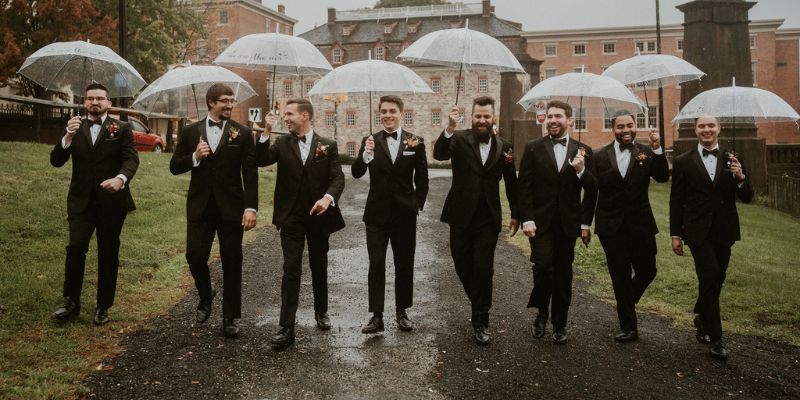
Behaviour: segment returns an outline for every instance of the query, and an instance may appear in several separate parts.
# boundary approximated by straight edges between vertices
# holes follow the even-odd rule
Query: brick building
[[[543,60],[541,67],[541,79],[569,72],[579,72],[583,66],[586,72],[601,74],[607,67],[616,62],[635,55],[637,47],[641,54],[656,54],[656,34],[654,25],[637,27],[617,27],[524,32],[522,36],[526,39],[528,55]],[[780,30],[783,19],[751,21],[749,45],[751,52],[754,86],[776,93],[796,109],[800,109],[800,68],[797,63],[800,58],[800,30]],[[586,121],[577,121],[576,128],[583,127],[582,140],[596,148],[611,141],[610,121],[594,117],[589,113]],[[677,114],[680,104],[680,88],[676,86],[664,88],[665,139],[667,148],[678,135],[678,126],[672,123],[672,118]],[[764,137],[768,143],[800,143],[800,135],[794,123],[771,124],[759,124],[759,136]],[[683,25],[675,24],[662,26],[662,53],[682,57],[683,39]],[[640,128],[657,125],[657,91],[654,87],[646,93],[650,109],[648,121],[641,113],[637,122]],[[645,101],[640,89],[637,93]]]
[[[528,73],[538,79],[538,62],[527,55],[520,24],[504,20],[495,16],[489,0],[478,3],[458,3],[445,5],[340,11],[329,9],[327,23],[299,36],[313,43],[326,56],[334,68],[350,62],[368,59],[370,52],[374,59],[400,62],[396,58],[406,47],[425,34],[443,29],[464,27],[468,18],[470,29],[483,32],[500,40],[515,54]],[[460,86],[459,105],[465,113],[463,127],[469,127],[472,98],[488,94],[497,100],[501,121],[506,112],[510,123],[512,106],[521,114],[521,107],[514,105],[503,108],[501,92],[505,90],[518,99],[530,85],[529,74],[501,74],[490,71],[470,70],[458,75],[458,69],[427,65],[405,63],[421,76],[436,93],[415,95],[399,94],[405,103],[403,128],[422,137],[430,144],[440,133],[447,120],[449,109],[455,102],[456,85]],[[334,101],[325,99],[321,96],[310,96],[315,108],[314,129],[323,135],[336,138],[342,154],[355,156],[361,139],[368,134],[372,117],[374,131],[381,129],[377,112],[377,102],[382,93],[374,93],[371,107],[368,94],[351,94],[336,107]],[[278,77],[277,101],[282,102],[287,98],[305,96],[318,77]]]
[[[293,35],[294,25],[297,20],[287,16],[283,5],[278,5],[278,10],[274,10],[265,6],[258,0],[185,0],[184,3],[191,7],[200,15],[206,15],[208,34],[206,38],[196,38],[189,44],[184,61],[190,61],[194,64],[211,64],[216,57],[230,44],[239,38],[253,33],[277,32],[289,35]],[[271,73],[264,71],[254,71],[237,68],[229,68],[249,82],[258,95],[238,104],[233,113],[233,118],[238,121],[243,122],[247,121],[247,109],[252,107],[267,108],[269,103],[269,84]]]

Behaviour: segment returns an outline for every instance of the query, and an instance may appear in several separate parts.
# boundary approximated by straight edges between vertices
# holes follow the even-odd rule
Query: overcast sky
[[[650,24],[655,25],[655,0],[553,0],[492,0],[497,15],[501,18],[522,23],[523,29],[529,31],[559,29],[588,28],[618,26],[638,26]],[[286,14],[299,21],[295,26],[295,34],[300,34],[327,22],[327,8],[335,8],[339,10],[349,10],[374,6],[377,0],[262,0],[262,4],[277,10],[277,4],[286,4]],[[773,19],[786,19],[780,29],[791,28],[800,28],[800,0],[760,0],[750,11],[750,20]],[[660,0],[662,24],[674,24],[683,22],[683,14],[674,7],[690,0]],[[465,4],[481,0],[464,0]]]

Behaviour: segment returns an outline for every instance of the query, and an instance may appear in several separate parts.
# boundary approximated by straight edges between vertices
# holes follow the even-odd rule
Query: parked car
[[[155,133],[142,121],[132,116],[128,116],[128,122],[131,126],[137,151],[142,152],[154,152],[159,153],[163,152],[166,148],[165,144],[161,136]],[[120,118],[116,114],[111,116],[115,118]]]

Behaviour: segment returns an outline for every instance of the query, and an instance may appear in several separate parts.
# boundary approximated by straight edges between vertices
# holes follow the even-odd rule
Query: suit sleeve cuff
[[[128,180],[126,176],[122,174],[118,174],[116,177],[117,178],[119,178],[123,183],[122,189],[124,189],[127,183],[127,179]]]
[[[680,236],[674,236],[674,235],[670,237],[673,239],[677,239],[682,240],[682,237]]]
[[[324,197],[328,197],[331,201],[331,205],[336,206],[336,202],[334,198],[331,194],[326,193],[324,196]]]
[[[257,215],[257,210],[253,208],[245,208],[244,212],[251,212]]]
[[[195,153],[192,153],[192,164],[193,168],[198,166],[200,165],[200,161],[196,159]]]
[[[268,137],[264,137],[263,135],[260,135],[258,141],[258,142],[263,144],[264,143],[268,141]]]
[[[369,164],[374,158],[374,152],[369,152],[369,153],[365,151],[362,156],[362,159],[365,164]]]
[[[660,146],[659,148],[653,150],[653,153],[656,155],[663,155],[664,153],[663,147]]]
[[[586,170],[585,166],[584,168],[581,172],[576,174],[579,179],[581,178],[586,171]]]
[[[524,227],[528,225],[533,224],[535,227],[535,225],[534,221],[530,220],[532,221],[527,221],[523,222],[522,226]]]
[[[61,148],[65,150],[69,148],[72,142],[71,140],[69,144],[66,143],[66,136],[63,136],[61,142]]]
[[[589,230],[590,228],[590,226],[585,224],[581,224],[581,230]]]

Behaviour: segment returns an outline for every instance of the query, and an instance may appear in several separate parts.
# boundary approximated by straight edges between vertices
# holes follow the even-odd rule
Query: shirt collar
[[[304,139],[304,143],[308,145],[309,144],[311,143],[314,132],[313,131],[313,127],[312,129],[308,129],[310,130],[305,134]]]
[[[384,131],[389,134],[395,133],[396,132],[397,134],[398,139],[401,137],[402,133],[402,128],[400,127],[397,128],[397,130],[393,132],[388,131],[384,126]]]
[[[207,116],[206,121],[206,128],[210,128],[210,122],[214,122],[216,123],[220,121],[215,121],[209,116]],[[226,120],[222,120],[223,125],[223,129],[227,121]]]
[[[703,155],[703,149],[705,149],[705,147],[701,145],[698,141],[697,148],[697,150],[701,157],[702,159]],[[719,148],[719,143],[716,143],[710,150],[720,149]]]
[[[105,113],[100,117],[101,125],[104,123],[108,116],[108,113]],[[89,119],[90,121],[94,121],[90,118]]]

